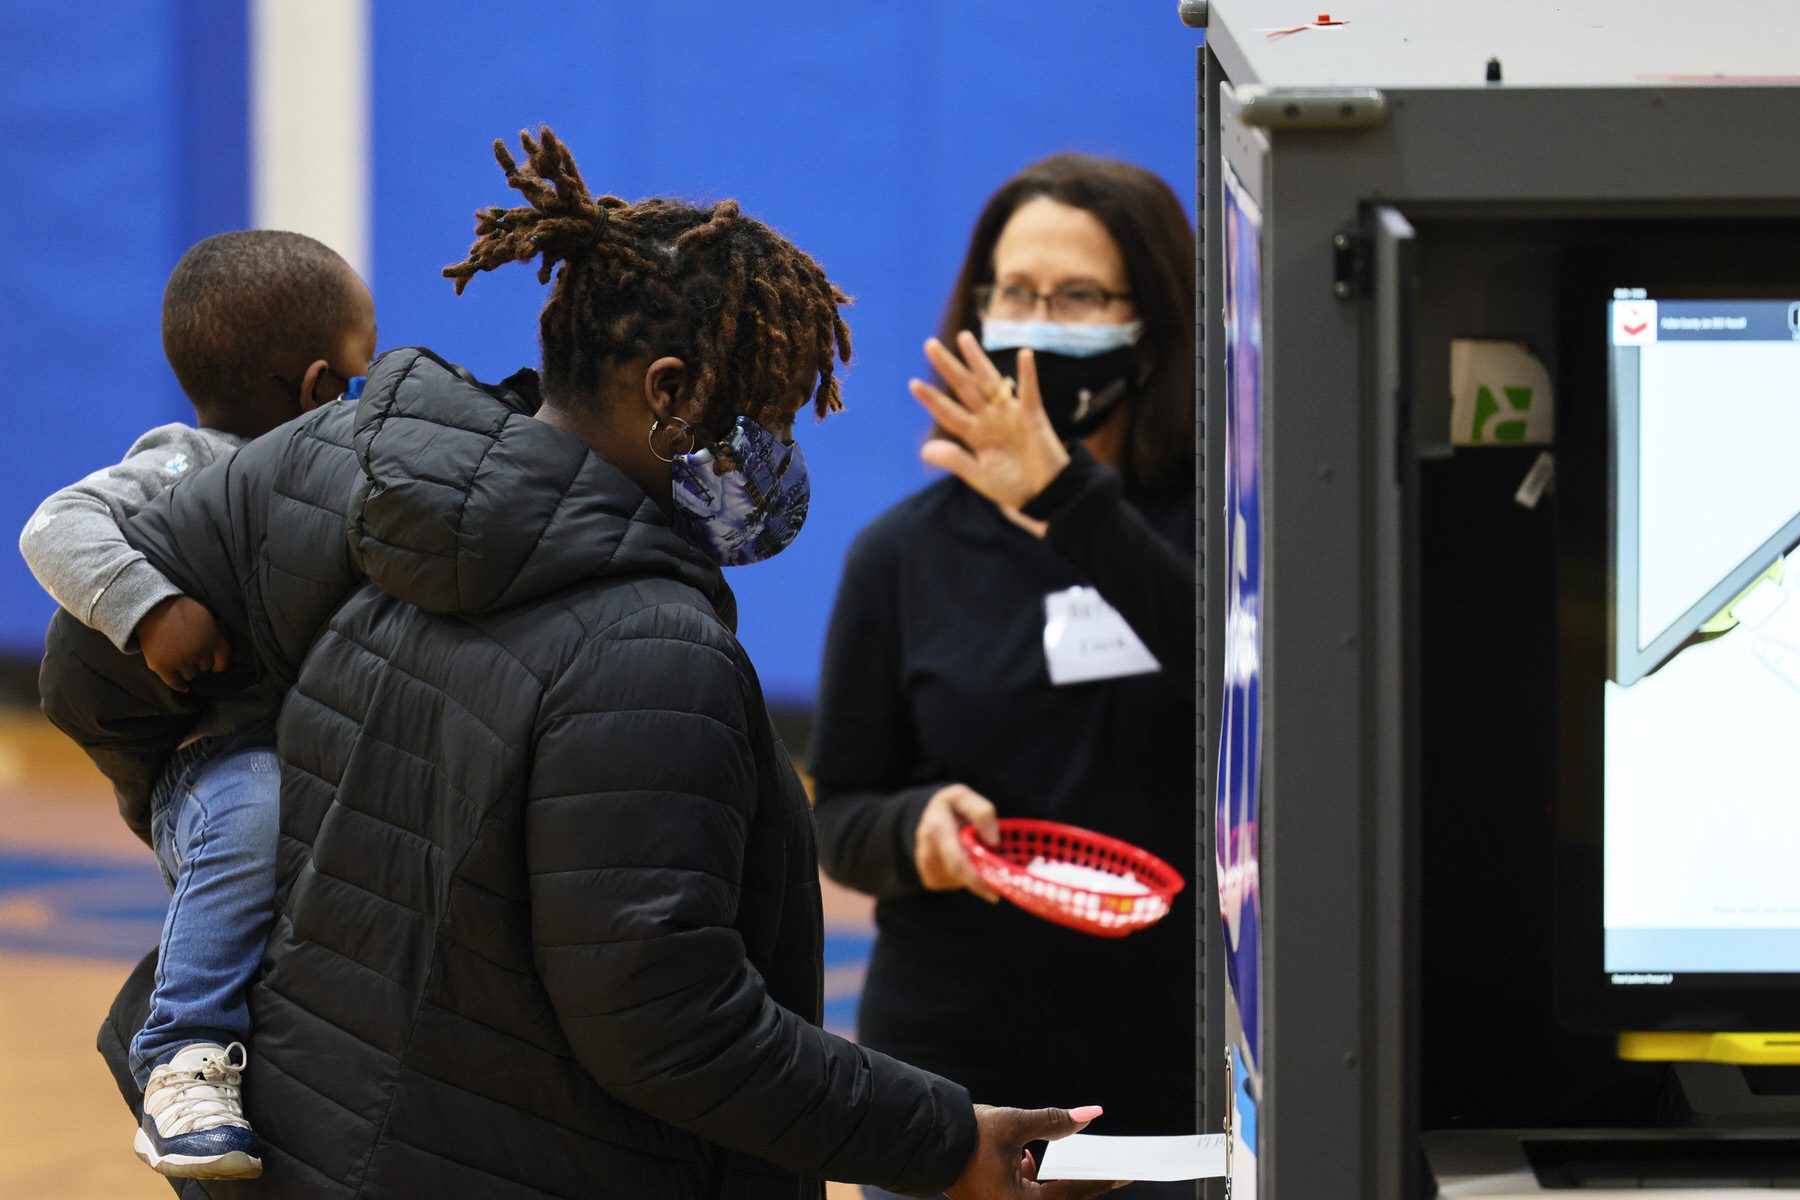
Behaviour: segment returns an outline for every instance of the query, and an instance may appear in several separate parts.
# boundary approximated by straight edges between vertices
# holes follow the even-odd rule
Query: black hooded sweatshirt
[[[808,805],[734,632],[730,597],[717,568],[673,532],[666,515],[637,486],[572,436],[532,418],[532,389],[484,386],[432,354],[412,348],[379,359],[360,403],[310,413],[171,490],[131,522],[126,534],[158,568],[213,611],[235,647],[232,687],[265,680],[290,689],[277,724],[283,771],[276,921],[251,1001],[254,1028],[246,1112],[267,1145],[261,1182],[204,1185],[212,1196],[665,1200],[818,1196],[823,1177],[929,1194],[951,1183],[975,1145],[973,1109],[963,1088],[821,1030],[822,921]],[[163,691],[146,670],[62,617],[53,628],[43,677],[46,709],[113,777],[128,819],[141,816],[149,784],[198,701]],[[100,1038],[117,1072],[144,997],[141,969]]]

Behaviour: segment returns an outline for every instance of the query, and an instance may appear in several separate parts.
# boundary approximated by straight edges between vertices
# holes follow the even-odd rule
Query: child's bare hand
[[[136,638],[148,666],[173,690],[185,692],[192,681],[204,673],[224,671],[230,664],[230,648],[208,609],[188,596],[176,596],[160,603],[143,617],[136,630]]]

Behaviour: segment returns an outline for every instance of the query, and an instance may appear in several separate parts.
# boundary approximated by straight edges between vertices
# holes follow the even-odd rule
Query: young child
[[[181,691],[202,674],[227,669],[231,652],[207,608],[185,596],[129,546],[118,526],[157,494],[279,424],[348,393],[374,354],[375,326],[371,294],[346,262],[326,246],[301,234],[244,230],[198,242],[178,263],[165,290],[162,320],[163,349],[196,415],[196,425],[166,424],[141,436],[122,461],[54,494],[40,506],[21,535],[20,550],[38,580],[62,607],[127,651],[137,650],[167,685]],[[218,699],[199,720],[190,739],[168,762],[151,798],[151,841],[170,891],[149,1018],[131,1044],[131,1067],[144,1093],[144,1117],[134,1141],[137,1156],[167,1177],[249,1178],[261,1175],[260,1146],[243,1114],[240,1093],[249,1027],[246,989],[261,956],[272,919],[279,789],[272,723],[278,698],[254,691]]]

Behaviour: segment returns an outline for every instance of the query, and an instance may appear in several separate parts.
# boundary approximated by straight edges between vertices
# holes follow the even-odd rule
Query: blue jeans
[[[1138,1182],[1106,1194],[1109,1200],[1115,1197],[1119,1200],[1191,1200],[1199,1195],[1199,1181],[1187,1182]],[[909,1200],[899,1194],[866,1185],[861,1189],[866,1200]]]
[[[131,1044],[130,1064],[141,1088],[152,1070],[193,1042],[229,1043],[249,1039],[247,987],[262,955],[272,921],[279,803],[279,763],[265,727],[185,746],[172,757],[152,796],[151,833],[158,861],[172,894],[162,930],[159,957],[148,1020]]]

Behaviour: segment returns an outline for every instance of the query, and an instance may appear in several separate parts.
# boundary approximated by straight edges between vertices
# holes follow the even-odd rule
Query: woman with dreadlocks
[[[373,366],[360,403],[276,430],[143,514],[128,533],[149,558],[212,611],[263,674],[292,686],[281,715],[282,853],[274,930],[251,1003],[260,1046],[243,1093],[266,1148],[262,1196],[658,1200],[819,1196],[824,1177],[957,1197],[1080,1200],[1106,1184],[1038,1182],[1025,1142],[1074,1132],[1099,1111],[983,1109],[958,1086],[820,1029],[822,923],[809,811],[733,626],[733,605],[719,567],[772,556],[797,534],[808,504],[806,467],[790,427],[808,401],[822,415],[840,406],[834,367],[851,349],[838,291],[814,261],[728,200],[709,207],[591,195],[564,145],[544,128],[518,163],[499,142],[495,154],[524,205],[482,209],[469,257],[445,270],[460,288],[479,272],[535,259],[551,291],[540,320],[544,369],[490,387],[423,349],[391,351]]]

